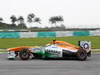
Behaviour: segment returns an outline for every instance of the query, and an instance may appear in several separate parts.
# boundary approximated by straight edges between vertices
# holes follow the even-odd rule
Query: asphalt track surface
[[[8,60],[7,58],[7,54],[0,54],[0,75],[100,75],[100,54],[92,54],[92,57],[88,58],[87,61],[70,60],[69,59],[67,60],[47,60],[37,59],[25,61],[19,60],[20,59],[14,60]]]

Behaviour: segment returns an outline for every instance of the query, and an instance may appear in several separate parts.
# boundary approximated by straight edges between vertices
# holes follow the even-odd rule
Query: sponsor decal
[[[50,53],[55,54],[60,54],[60,51],[55,50],[51,50],[48,49],[44,51]]]

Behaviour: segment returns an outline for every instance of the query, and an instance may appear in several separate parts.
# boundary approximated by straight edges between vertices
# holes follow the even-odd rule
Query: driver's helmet
[[[54,40],[53,39],[52,44],[56,44],[56,40]]]

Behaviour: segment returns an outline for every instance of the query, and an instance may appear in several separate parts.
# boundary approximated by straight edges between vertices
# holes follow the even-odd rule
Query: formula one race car
[[[54,58],[63,58],[74,57],[82,61],[86,60],[88,56],[91,56],[91,42],[89,41],[79,41],[79,46],[74,45],[64,41],[59,41],[53,40],[53,42],[49,44],[46,44],[48,45],[42,47],[36,46],[31,47],[29,46],[25,46],[13,48],[9,48],[8,51],[8,59],[14,59],[18,57],[23,60],[27,60],[31,58],[41,58],[45,59]]]

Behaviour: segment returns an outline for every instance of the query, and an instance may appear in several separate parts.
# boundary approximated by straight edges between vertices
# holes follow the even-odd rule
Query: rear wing
[[[79,41],[78,43],[80,47],[88,52],[91,50],[91,41]]]

